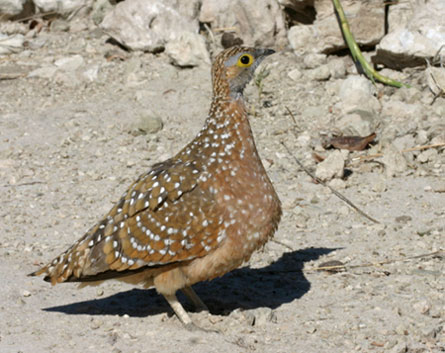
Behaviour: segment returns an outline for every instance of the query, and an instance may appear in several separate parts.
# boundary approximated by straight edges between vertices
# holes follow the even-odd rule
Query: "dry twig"
[[[326,271],[341,270],[345,270],[357,268],[370,267],[378,267],[387,264],[415,259],[428,257],[439,256],[445,255],[445,250],[439,250],[434,252],[413,256],[404,257],[396,259],[391,259],[383,261],[378,262],[361,264],[355,265],[351,265],[349,266],[345,265],[323,266],[305,269],[304,272],[311,271]]]
[[[279,142],[284,146],[287,151],[293,158],[296,162],[313,180],[322,185],[330,189],[332,193],[346,203],[357,212],[366,218],[377,224],[380,222],[370,216],[363,211],[359,208],[343,195],[317,177],[304,166],[294,155],[283,141]],[[293,115],[288,107],[285,107],[290,114],[294,122],[294,128],[290,130],[292,130],[295,136],[297,136],[296,131],[296,121]]]
[[[427,145],[412,147],[413,148],[403,149],[401,152],[405,153],[408,152],[418,151],[432,148],[436,148],[445,147],[445,143],[438,143],[436,144]],[[352,159],[352,161],[363,160],[364,160],[382,157],[385,154],[381,153],[376,153],[378,154],[358,156]]]
[[[20,73],[11,73],[9,74],[0,74],[0,81],[5,80],[11,80],[19,78],[26,76],[26,74]]]

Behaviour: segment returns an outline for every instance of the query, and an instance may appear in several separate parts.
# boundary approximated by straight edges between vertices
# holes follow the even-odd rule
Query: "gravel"
[[[202,327],[216,332],[188,332],[183,328],[165,301],[154,292],[113,281],[78,291],[73,283],[52,287],[40,278],[30,278],[25,275],[66,249],[107,212],[131,182],[153,164],[171,156],[194,137],[206,117],[211,97],[210,74],[207,65],[184,70],[170,65],[168,55],[131,53],[105,58],[105,53],[121,53],[103,37],[86,30],[77,32],[44,32],[29,42],[40,44],[0,62],[0,71],[35,72],[12,80],[0,80],[0,234],[0,275],[2,279],[0,313],[0,352],[153,352],[174,351],[216,352],[440,352],[445,350],[444,261],[445,208],[444,195],[445,156],[443,146],[402,153],[393,141],[398,139],[402,148],[445,142],[445,99],[439,97],[432,106],[433,95],[425,84],[422,70],[406,70],[399,74],[410,79],[412,89],[400,91],[369,82],[363,77],[344,72],[352,63],[349,57],[334,61],[318,56],[309,70],[328,70],[331,76],[324,81],[307,78],[308,69],[302,58],[284,50],[265,61],[271,74],[264,79],[261,100],[254,83],[245,88],[253,129],[260,154],[283,203],[284,215],[275,239],[253,255],[249,263],[223,277],[194,287],[212,313],[191,313],[193,320]],[[324,151],[320,142],[323,135],[338,131],[337,121],[343,121],[345,131],[362,118],[370,124],[363,130],[376,129],[376,144],[363,152]],[[320,184],[316,184],[295,164],[294,156],[313,172],[321,166],[313,157],[314,151],[322,156],[341,155],[343,166],[331,183],[364,211],[381,222],[374,225],[351,209]],[[319,271],[315,268],[329,261],[340,261],[347,269],[339,272]],[[358,108],[369,113],[344,121],[345,114]],[[145,134],[133,133],[143,117],[149,126]],[[385,74],[394,76],[399,73],[387,69]],[[358,158],[364,155],[378,155],[369,159]],[[83,75],[91,67],[98,68]]]

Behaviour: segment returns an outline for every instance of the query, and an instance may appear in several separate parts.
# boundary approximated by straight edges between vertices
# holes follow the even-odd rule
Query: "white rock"
[[[171,0],[129,0],[118,3],[112,11],[106,15],[101,24],[103,30],[121,44],[126,47],[132,50],[139,50],[153,52],[159,51],[165,48],[166,43],[176,39],[185,32],[197,33],[199,28],[197,19],[190,16],[189,9],[177,5],[181,1]],[[193,4],[193,1],[186,4]]]
[[[346,67],[344,59],[339,57],[338,58],[332,57],[327,64],[330,70],[331,76],[335,79],[344,78],[346,75]]]
[[[413,3],[401,1],[393,4],[389,7],[388,20],[388,32],[392,32],[399,29],[405,28],[408,23],[412,17],[413,13]]]
[[[322,66],[312,69],[306,71],[305,73],[307,77],[311,80],[320,81],[325,81],[329,79],[331,75],[329,67],[326,65],[322,65]]]
[[[423,130],[418,130],[417,132],[416,141],[416,145],[423,145],[427,143],[428,141],[428,135],[427,131]]]
[[[357,110],[357,111],[349,113],[343,116],[336,122],[336,126],[344,135],[363,136],[367,136],[374,132],[374,128],[376,124],[374,122],[374,116],[368,112],[364,111]]]
[[[11,53],[15,53],[20,51],[23,49],[24,37],[22,34],[16,34],[8,36],[1,33],[0,34],[0,55],[3,55]]]
[[[112,5],[111,5],[109,0],[98,0],[96,1],[95,1],[92,7],[91,17],[93,21],[96,25],[99,25],[103,20],[107,12],[112,10]]]
[[[294,81],[299,81],[299,80],[302,76],[302,75],[301,71],[297,68],[294,69],[288,72],[288,77],[290,78]]]
[[[393,140],[392,144],[400,151],[402,151],[406,149],[414,147],[415,143],[415,140],[413,135],[411,134],[405,134],[407,135],[400,136]]]
[[[341,101],[342,112],[347,113],[358,109],[366,111],[375,112],[380,109],[380,103],[374,95],[375,93],[375,88],[370,80],[362,76],[351,75],[341,83],[339,94]]]
[[[22,12],[24,3],[27,1],[25,0],[0,0],[0,13],[1,15],[12,16],[20,14]]]
[[[419,313],[422,314],[427,315],[430,310],[431,306],[430,305],[426,300],[422,300],[422,301],[414,303],[413,305],[413,309]]]
[[[91,2],[91,0],[33,0],[34,4],[38,8],[43,12],[55,12],[61,14],[65,14],[70,13],[82,7],[89,5]]]
[[[167,43],[165,50],[174,65],[185,67],[197,66],[204,63],[210,65],[210,59],[204,38],[200,35],[196,33],[187,32],[183,32],[178,38]]]
[[[100,68],[98,64],[94,64],[94,65],[89,66],[82,74],[88,81],[93,82],[97,80],[98,78],[99,68]]]
[[[84,60],[82,56],[80,55],[73,55],[75,56],[61,58],[55,61],[55,66],[64,71],[75,71],[83,65],[84,65]]]
[[[425,58],[432,58],[445,43],[445,24],[444,20],[445,6],[445,1],[441,0],[431,0],[427,2],[419,2],[412,4],[412,16],[408,19],[405,25],[400,23],[382,39],[380,43],[377,47],[376,55],[373,59],[374,62],[384,64],[389,67],[400,69],[404,67],[423,65],[425,64]]]
[[[386,169],[386,175],[389,177],[395,176],[400,173],[404,172],[407,168],[407,164],[406,160],[400,151],[396,147],[389,143],[383,150],[383,156],[381,162],[385,165]]]
[[[48,79],[54,77],[54,76],[58,69],[54,66],[43,66],[45,67],[38,68],[30,72],[28,75],[29,78],[33,78],[34,77],[39,78],[43,78]]]
[[[333,178],[342,178],[344,174],[345,161],[347,154],[348,156],[348,151],[334,150],[324,161],[318,164],[316,170],[315,175],[323,181],[327,181]]]
[[[238,0],[203,0],[199,17],[200,22],[206,23],[210,23],[212,28],[233,28],[237,36],[241,38],[246,45],[253,46],[273,47],[278,48],[285,45],[286,32],[284,18],[281,8],[275,0],[258,0],[254,1]]]
[[[337,190],[341,189],[345,189],[346,185],[346,183],[344,180],[335,178],[329,181],[328,185]],[[348,214],[349,210],[350,209],[346,208],[346,215]],[[343,213],[345,213],[344,210]]]
[[[416,160],[421,163],[425,163],[429,161],[433,161],[437,159],[438,153],[436,149],[430,149],[422,152],[417,156]]]
[[[327,63],[327,57],[325,54],[309,53],[304,56],[303,61],[304,67],[307,69],[313,69],[321,66]]]
[[[309,132],[308,131],[304,131],[297,137],[296,141],[297,145],[301,147],[308,147],[310,144],[311,140],[311,136]]]
[[[382,109],[382,115],[393,118],[413,119],[411,121],[415,121],[424,115],[425,111],[421,104],[411,104],[398,101],[394,100],[389,100],[391,101],[384,102]]]
[[[287,36],[290,45],[297,55],[300,55],[307,52],[316,51],[316,48],[313,46],[308,46],[308,43],[314,42],[315,35],[314,31],[313,26],[299,25],[298,26],[294,26],[289,29]]]

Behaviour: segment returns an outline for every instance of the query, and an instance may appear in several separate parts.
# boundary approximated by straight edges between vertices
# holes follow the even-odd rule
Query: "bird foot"
[[[212,333],[216,333],[220,334],[222,332],[216,329],[211,329],[203,328],[199,326],[192,322],[191,323],[185,324],[184,325],[184,326],[188,331],[193,332],[199,332]]]

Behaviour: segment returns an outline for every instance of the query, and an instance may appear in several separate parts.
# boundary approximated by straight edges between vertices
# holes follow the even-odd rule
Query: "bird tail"
[[[76,242],[76,243],[49,263],[37,270],[27,275],[30,276],[39,276],[43,274],[45,275],[44,280],[51,283],[53,285],[67,281],[73,276],[77,278],[81,276],[89,251],[90,251],[88,247],[84,246],[84,242]]]

